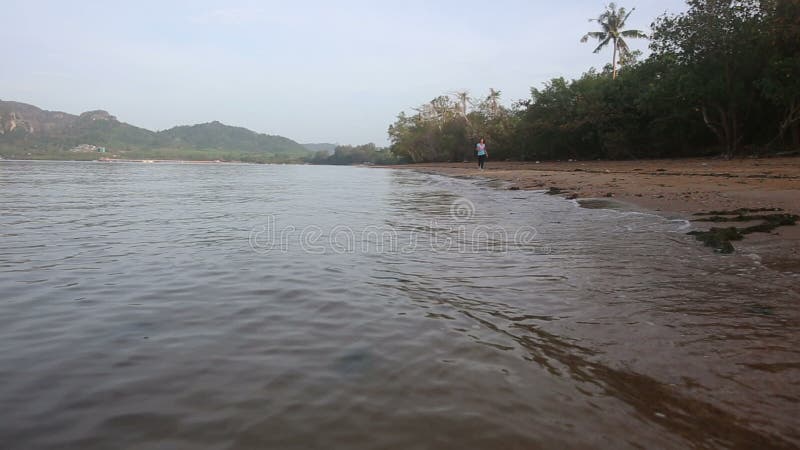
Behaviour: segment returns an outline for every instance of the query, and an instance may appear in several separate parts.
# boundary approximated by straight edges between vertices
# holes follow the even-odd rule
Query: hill
[[[293,140],[280,136],[260,134],[245,128],[225,125],[217,121],[208,123],[186,126],[179,126],[157,133],[159,141],[163,146],[174,148],[189,148],[197,150],[210,149],[224,150],[229,149],[235,149],[245,152],[263,152],[288,155],[308,154],[307,149]]]
[[[217,122],[185,126],[177,126],[164,131],[156,132],[122,122],[108,112],[100,110],[86,112],[76,115],[58,111],[49,111],[24,103],[0,100],[0,156],[9,158],[58,159],[96,159],[99,148],[105,149],[110,156],[134,158],[185,159],[215,159],[260,162],[299,160],[310,155],[311,151],[291,139],[258,133],[241,127],[230,126]]]

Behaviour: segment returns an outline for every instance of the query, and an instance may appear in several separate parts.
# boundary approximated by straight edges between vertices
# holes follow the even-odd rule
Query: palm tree
[[[501,95],[501,91],[490,88],[490,92],[486,99],[489,105],[490,111],[493,116],[496,116],[499,108],[499,100]]]
[[[594,52],[597,53],[610,43],[613,43],[613,55],[612,59],[613,73],[612,78],[616,79],[617,69],[617,57],[618,53],[623,60],[630,55],[630,50],[624,38],[648,38],[641,30],[623,30],[626,21],[635,8],[628,13],[624,7],[617,8],[615,3],[611,2],[607,7],[605,11],[596,19],[590,19],[590,21],[597,21],[600,25],[603,31],[590,32],[582,37],[581,42],[584,43],[590,38],[596,39],[600,42]]]
[[[457,114],[463,116],[468,122],[467,113],[467,106],[471,101],[469,97],[469,91],[465,90],[461,90],[452,93],[456,101],[455,105]]]

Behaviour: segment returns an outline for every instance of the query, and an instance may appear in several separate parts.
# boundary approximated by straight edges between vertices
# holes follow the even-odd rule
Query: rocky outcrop
[[[34,133],[35,130],[34,125],[25,120],[21,115],[11,112],[4,116],[0,114],[0,134],[10,133],[16,130],[28,133]]]
[[[6,134],[15,133],[15,135],[19,135],[43,133],[65,129],[75,123],[77,116],[57,111],[47,111],[24,103],[0,100],[0,134]]]
[[[102,110],[95,110],[82,113],[78,118],[82,120],[101,121],[105,121],[118,122],[117,118],[106,111]]]

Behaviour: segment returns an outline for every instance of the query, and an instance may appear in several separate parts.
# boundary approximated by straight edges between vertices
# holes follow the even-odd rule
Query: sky
[[[104,108],[125,122],[153,130],[216,120],[260,132],[285,136],[302,143],[325,142],[356,145],[369,142],[387,145],[387,129],[400,111],[409,111],[439,95],[467,89],[475,98],[487,95],[489,88],[500,89],[505,104],[530,97],[530,90],[555,77],[577,78],[590,67],[601,68],[611,60],[611,48],[593,55],[596,44],[578,42],[585,33],[598,27],[587,19],[600,15],[606,2],[587,0],[548,1],[530,0],[457,1],[413,0],[385,2],[373,1],[166,1],[139,0],[135,2],[3,0],[0,34],[3,44],[3,68],[0,72],[0,99],[28,102],[44,109],[74,113]],[[618,5],[635,8],[627,27],[649,32],[651,22],[664,12],[677,13],[687,10],[683,0],[618,0]],[[647,41],[630,41],[631,48],[646,51]]]

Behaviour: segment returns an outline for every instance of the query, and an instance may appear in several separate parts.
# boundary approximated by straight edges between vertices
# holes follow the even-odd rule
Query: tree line
[[[363,164],[373,164],[386,165],[395,164],[401,162],[393,152],[385,148],[379,148],[374,143],[355,146],[347,145],[340,145],[336,146],[333,152],[321,151],[316,152],[308,161],[313,164],[344,165]]]
[[[402,111],[388,130],[391,147],[380,155],[396,162],[461,161],[471,158],[476,140],[486,138],[493,159],[532,160],[559,159],[617,159],[722,155],[728,158],[744,154],[776,152],[800,148],[800,2],[796,0],[689,0],[687,12],[657,17],[648,35],[638,30],[623,30],[624,24],[631,12],[612,4],[596,19],[601,30],[588,33],[582,40],[598,39],[598,51],[609,45],[613,48],[613,62],[600,71],[591,69],[577,79],[553,78],[541,88],[531,88],[531,97],[504,107],[500,102],[501,92],[491,89],[487,95],[474,98],[466,90],[442,95],[408,113]],[[624,38],[649,38],[651,54],[643,60],[629,50]],[[344,148],[337,161],[345,160],[347,153]]]

